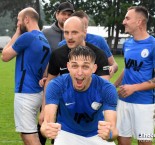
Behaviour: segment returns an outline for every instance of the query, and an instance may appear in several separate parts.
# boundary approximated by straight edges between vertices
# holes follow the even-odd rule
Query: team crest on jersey
[[[148,49],[143,49],[141,53],[141,57],[146,58],[149,54],[149,53]]]
[[[93,102],[91,105],[92,109],[96,110],[100,110],[98,109],[100,108],[102,104],[97,102]]]

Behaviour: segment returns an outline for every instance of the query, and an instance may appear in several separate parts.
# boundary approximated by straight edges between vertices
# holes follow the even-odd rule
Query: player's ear
[[[97,69],[97,64],[94,64],[93,69],[93,73],[95,73]]]
[[[59,12],[55,12],[54,15],[57,21],[58,17]]]
[[[67,66],[69,73],[70,71],[70,64],[71,63],[67,62]]]

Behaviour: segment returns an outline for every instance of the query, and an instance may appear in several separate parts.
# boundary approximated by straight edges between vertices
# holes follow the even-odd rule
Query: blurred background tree
[[[91,18],[90,25],[103,26],[107,29],[108,33],[108,36],[107,41],[110,47],[110,48],[117,49],[117,45],[119,40],[119,35],[120,33],[124,33],[124,27],[122,24],[122,22],[127,11],[127,8],[134,5],[141,5],[146,7],[149,11],[150,15],[150,19],[148,25],[148,30],[150,34],[155,35],[155,24],[154,26],[155,18],[155,1],[153,0],[125,0],[127,1],[121,0],[70,0],[70,2],[74,4],[75,10],[84,10],[90,17]],[[54,22],[55,21],[54,14],[55,11],[59,3],[66,1],[64,0],[59,0],[61,1],[53,0],[49,0],[49,4],[48,2],[47,4],[45,0],[41,0],[45,3],[44,7],[44,11],[46,16],[45,20],[50,24]],[[112,40],[114,40],[114,44],[112,47]]]
[[[17,16],[19,11],[26,7],[30,6],[36,9],[36,10],[39,14],[40,16],[44,16],[41,14],[45,13],[43,11],[42,1],[40,0],[1,0],[0,5],[0,10],[1,8],[0,15],[0,20],[1,24],[0,29],[0,36],[5,35],[7,35],[12,36],[12,35],[14,32],[16,28]],[[42,18],[42,17],[40,17],[39,25],[41,29],[43,25]]]

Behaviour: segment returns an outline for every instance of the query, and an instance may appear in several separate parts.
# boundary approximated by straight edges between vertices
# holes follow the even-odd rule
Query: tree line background
[[[122,22],[126,13],[128,7],[135,5],[139,5],[144,6],[149,10],[149,16],[148,30],[151,35],[155,36],[155,1],[153,0],[100,0],[70,0],[71,4],[72,2],[76,10],[83,10],[88,14],[90,18],[90,22],[89,24],[95,26],[93,25],[99,26],[97,25],[104,26],[106,29],[107,27],[108,35],[107,41],[111,49],[112,43],[113,38],[114,40],[114,47],[116,50],[119,39],[119,33],[124,33],[124,27],[122,24]],[[0,30],[0,36],[7,35],[12,36],[14,32],[15,32],[18,12],[22,9],[28,6],[34,7],[36,9],[40,16],[40,21],[39,23],[41,30],[43,25],[50,25],[55,21],[54,14],[55,11],[59,3],[66,1],[67,0],[21,0],[1,0],[0,7],[1,11],[0,12],[0,23],[1,21]],[[114,31],[116,34],[115,38],[114,36]]]

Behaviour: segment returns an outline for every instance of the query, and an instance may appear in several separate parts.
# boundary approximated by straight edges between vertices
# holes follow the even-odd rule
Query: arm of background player
[[[17,53],[12,47],[12,46],[20,35],[20,27],[17,27],[16,31],[9,43],[5,46],[2,52],[1,59],[5,62],[7,62],[14,58],[17,54]]]
[[[124,69],[118,78],[114,83],[114,84],[116,88],[120,86],[122,84],[122,80],[124,75]]]
[[[111,57],[108,57],[108,62],[110,67],[109,68],[110,76],[111,78],[114,74],[115,73],[116,73],[118,69],[118,65],[115,60],[113,56],[109,56]]]
[[[45,101],[45,96],[46,88],[50,80],[55,79],[53,78],[58,77],[53,75],[52,75],[48,73],[48,74],[44,87],[43,97],[42,101],[42,105],[41,109],[42,107],[39,117],[39,124],[41,125],[44,120],[44,115]]]
[[[44,87],[45,85],[46,79],[47,81],[48,72],[48,68],[49,64],[48,64],[45,71],[43,75],[43,77],[39,82],[40,87]]]
[[[119,88],[118,92],[119,96],[123,97],[127,97],[137,91],[143,91],[153,89],[155,88],[155,77],[153,78],[152,79],[142,83],[137,84],[127,85],[126,84],[119,87]]]

